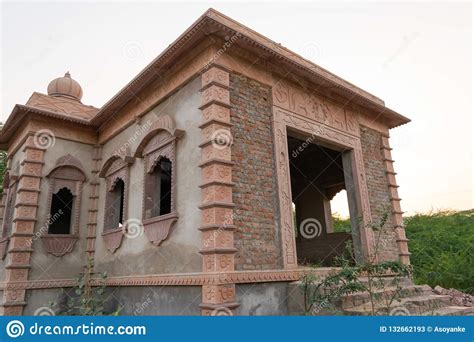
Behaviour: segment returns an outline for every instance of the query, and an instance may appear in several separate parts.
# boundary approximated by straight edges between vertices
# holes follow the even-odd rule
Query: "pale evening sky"
[[[473,191],[472,78],[472,11],[470,3],[401,2],[397,3],[345,2],[339,1],[306,3],[288,2],[192,2],[62,2],[1,2],[1,121],[5,121],[16,103],[25,103],[33,91],[45,93],[49,81],[69,71],[84,89],[83,103],[100,107],[118,91],[211,6],[216,9],[384,100],[387,106],[412,119],[411,124],[391,130],[393,153],[403,211],[411,213],[436,209],[468,209],[474,207]]]

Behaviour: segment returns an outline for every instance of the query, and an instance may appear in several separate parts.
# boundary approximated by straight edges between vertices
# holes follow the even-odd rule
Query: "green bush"
[[[414,269],[414,279],[417,284],[439,285],[445,288],[455,288],[464,292],[474,294],[474,210],[460,212],[443,211],[414,215],[405,219],[406,233],[409,240],[409,249],[412,254],[410,259]]]

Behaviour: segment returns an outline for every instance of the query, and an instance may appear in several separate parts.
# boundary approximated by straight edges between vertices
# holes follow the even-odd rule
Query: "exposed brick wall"
[[[233,170],[233,181],[236,185],[233,194],[233,201],[236,205],[234,222],[237,227],[234,235],[235,246],[239,251],[236,255],[235,266],[236,270],[263,269],[277,269],[282,267],[278,218],[278,211],[273,141],[271,119],[271,88],[244,76],[231,73],[230,85],[233,89],[230,95],[232,108],[231,112],[232,134],[233,138],[232,159],[235,163]]]
[[[382,137],[380,133],[367,127],[361,126],[361,141],[369,198],[373,222],[376,223],[380,222],[384,213],[388,211],[389,215],[385,227],[380,236],[379,249],[379,254],[383,260],[398,260],[398,250],[396,240],[396,234],[392,222],[390,197],[388,187],[388,182],[381,150]],[[374,234],[377,236],[378,232]]]

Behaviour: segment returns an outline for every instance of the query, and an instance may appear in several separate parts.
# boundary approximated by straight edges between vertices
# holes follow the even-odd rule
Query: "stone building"
[[[347,242],[352,243],[356,260],[367,260],[374,251],[374,232],[366,226],[379,220],[387,209],[390,213],[389,227],[381,238],[381,259],[410,262],[389,142],[389,130],[410,120],[386,107],[383,101],[211,8],[106,104],[98,108],[81,103],[82,87],[67,73],[49,83],[46,94],[34,92],[25,105],[17,104],[0,132],[0,147],[8,151],[8,159],[1,210],[0,271],[1,310],[4,315],[32,314],[50,301],[60,301],[61,289],[73,286],[74,281],[91,259],[97,272],[107,271],[113,301],[123,306],[122,314],[229,314],[287,314],[287,284],[298,279],[306,264],[318,264],[322,275],[328,270]],[[331,199],[342,189],[346,191],[351,223],[351,233],[334,231],[331,212]]]

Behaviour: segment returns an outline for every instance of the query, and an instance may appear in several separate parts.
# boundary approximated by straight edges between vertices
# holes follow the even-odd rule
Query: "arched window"
[[[145,184],[146,184],[145,191],[145,219],[148,219],[171,213],[172,171],[172,163],[168,158],[162,157],[152,170],[151,173],[147,173]]]
[[[128,195],[129,173],[129,165],[132,161],[128,157],[123,159],[114,155],[105,162],[99,174],[100,177],[105,178],[106,190],[104,212],[104,220],[102,236],[106,248],[113,253],[120,247],[123,237],[123,232],[127,229],[126,225],[128,218]]]
[[[124,204],[125,188],[125,184],[123,180],[119,178],[115,183],[113,187],[109,192],[109,197],[108,206],[106,209],[106,221],[105,230],[111,229],[122,228],[124,221]]]
[[[57,160],[55,167],[48,174],[49,189],[47,206],[49,211],[45,222],[41,227],[39,232],[41,237],[43,247],[46,252],[55,256],[59,257],[72,252],[75,244],[79,238],[80,216],[81,201],[83,184],[86,180],[86,176],[81,163],[78,159],[70,155],[65,155]]]
[[[74,198],[72,192],[68,188],[64,187],[57,192],[52,195],[51,205],[50,212],[50,220],[48,230],[49,234],[71,234],[71,221],[73,208]]]
[[[161,242],[167,238],[171,230],[172,225],[177,221],[178,217],[176,206],[177,172],[176,159],[177,142],[179,138],[183,136],[184,132],[176,128],[174,120],[170,116],[164,115],[158,118],[151,126],[148,133],[139,144],[136,151],[135,156],[143,159],[144,163],[144,178],[143,207],[142,221],[145,234],[150,242],[158,246]]]

